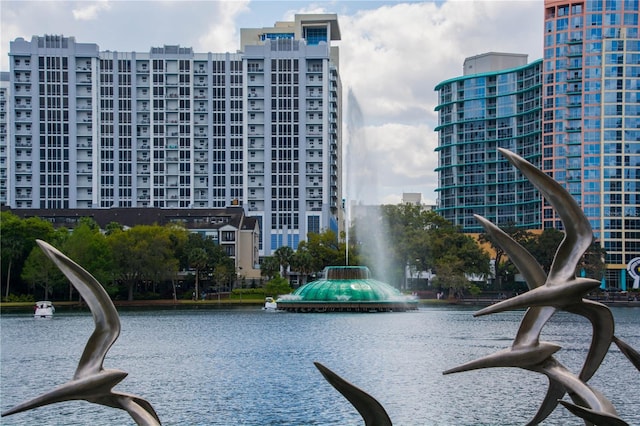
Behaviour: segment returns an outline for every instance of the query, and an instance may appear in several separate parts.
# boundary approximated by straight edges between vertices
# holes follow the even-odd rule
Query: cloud
[[[99,0],[101,1],[81,2],[80,3],[77,8],[72,9],[72,14],[74,19],[82,21],[89,20],[96,20],[100,12],[109,10],[112,7],[108,0]]]
[[[462,75],[463,60],[467,57],[491,51],[529,54],[530,62],[542,56],[542,7],[539,1],[448,1],[443,3],[423,2],[393,4],[338,17],[343,38],[340,44],[342,83],[353,91],[363,117],[357,143],[365,148],[350,148],[369,165],[361,164],[350,167],[356,187],[358,180],[364,184],[355,192],[366,204],[400,199],[402,192],[421,192],[425,200],[435,203],[437,180],[437,155],[434,151],[437,145],[437,134],[433,131],[437,124],[437,95],[433,88],[442,81]],[[373,167],[375,172],[363,170],[363,167]],[[346,105],[346,117],[351,113]]]
[[[239,49],[240,45],[239,38],[239,32],[236,21],[238,15],[249,12],[249,0],[243,0],[241,1],[221,1],[215,2],[217,14],[213,18],[212,23],[204,35],[199,38],[198,42],[203,51],[212,52],[234,52]]]
[[[150,47],[171,44],[193,47],[196,52],[234,52],[240,48],[239,27],[269,27],[277,21],[292,20],[296,13],[337,13],[342,37],[337,44],[340,49],[340,69],[345,101],[344,117],[348,122],[351,106],[346,101],[348,89],[352,90],[360,106],[361,116],[356,134],[343,133],[344,145],[355,145],[354,138],[358,138],[358,164],[350,172],[361,180],[360,194],[367,202],[377,203],[400,198],[403,192],[421,192],[426,200],[435,200],[437,154],[433,151],[437,144],[437,135],[433,130],[437,124],[437,97],[434,87],[442,81],[462,75],[462,64],[466,57],[492,51],[529,54],[529,61],[542,57],[543,6],[540,0],[523,1],[503,0],[451,1],[265,1],[261,0],[189,1],[26,1],[2,0],[0,69],[8,70],[8,42],[18,37],[30,39],[32,35],[55,34],[74,36],[80,43],[96,43],[104,50],[147,52]]]

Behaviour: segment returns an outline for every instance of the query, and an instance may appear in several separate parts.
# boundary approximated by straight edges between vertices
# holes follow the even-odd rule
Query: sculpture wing
[[[618,338],[614,336],[613,340],[626,357],[631,361],[636,368],[640,371],[640,353],[634,349],[629,345],[625,342]]]
[[[139,426],[157,426],[161,424],[159,417],[150,403],[146,400],[130,394],[113,392],[106,396],[100,398],[95,402],[111,407],[126,410]]]
[[[527,424],[527,426],[533,426],[537,425],[543,421],[554,411],[558,404],[560,399],[566,394],[566,390],[562,384],[549,378],[549,387],[543,401],[534,417]]]
[[[532,367],[530,370],[545,374],[549,379],[555,381],[564,387],[576,404],[572,404],[561,400],[559,402],[569,409],[574,414],[588,421],[598,419],[593,424],[606,425],[626,425],[628,424],[619,418],[613,404],[602,394],[585,383],[577,376],[572,373],[552,356],[540,364]]]
[[[562,284],[575,278],[575,269],[581,257],[591,244],[593,237],[591,225],[576,201],[558,182],[519,156],[505,149],[497,148],[515,167],[519,169],[542,194],[547,201],[553,206],[560,216],[565,229],[565,236],[557,250],[549,274],[548,282],[552,284],[558,283]]]
[[[581,372],[579,376],[582,381],[588,381],[595,373],[604,359],[608,351],[614,336],[614,319],[610,309],[603,304],[585,299],[583,298],[581,302],[569,305],[563,308],[565,311],[583,316],[589,320],[592,325],[593,332],[590,347]]]
[[[580,417],[590,424],[598,425],[617,426],[629,426],[628,423],[618,417],[603,413],[562,400],[558,401],[573,414],[578,417]]]
[[[357,410],[361,415],[365,421],[365,426],[391,426],[392,423],[383,406],[377,400],[367,393],[348,382],[329,369],[318,362],[314,362],[315,365],[329,383],[345,397]]]
[[[487,233],[507,254],[516,267],[525,279],[529,290],[545,284],[547,276],[543,269],[534,257],[522,246],[497,226],[483,217],[476,214],[474,216],[482,225]]]
[[[36,241],[44,252],[64,274],[78,291],[91,310],[95,324],[95,328],[86,345],[74,375],[74,379],[97,373],[102,370],[102,366],[107,352],[118,337],[120,332],[120,320],[116,309],[102,285],[87,271],[51,245],[41,240]]]

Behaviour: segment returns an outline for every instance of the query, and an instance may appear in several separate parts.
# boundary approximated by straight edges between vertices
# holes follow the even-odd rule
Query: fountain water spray
[[[390,269],[389,257],[385,254],[389,247],[385,234],[386,226],[380,221],[381,217],[377,209],[375,220],[371,217],[361,216],[352,222],[352,205],[364,206],[377,204],[378,180],[377,172],[380,166],[370,154],[367,144],[364,121],[361,109],[353,90],[349,89],[347,99],[347,128],[348,142],[346,146],[346,177],[343,181],[347,183],[345,192],[347,225],[347,243],[349,239],[349,229],[353,224],[356,234],[358,247],[363,258],[379,280],[392,283],[392,276]]]

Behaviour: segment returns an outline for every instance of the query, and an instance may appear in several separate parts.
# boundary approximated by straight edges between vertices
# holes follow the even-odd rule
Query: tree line
[[[129,300],[146,297],[150,298],[187,297],[209,291],[231,290],[238,279],[234,262],[215,241],[175,224],[163,226],[138,225],[126,230],[118,223],[111,223],[102,231],[91,218],[81,218],[73,229],[54,228],[50,222],[37,218],[22,219],[9,212],[2,212],[0,223],[3,300],[10,300],[18,295],[33,295],[37,298],[54,295],[72,300],[75,291],[35,244],[36,239],[47,240],[90,272],[104,285],[111,297]],[[448,290],[450,294],[489,290],[526,291],[524,284],[514,281],[518,272],[501,248],[484,233],[477,240],[435,213],[410,204],[380,206],[379,214],[364,218],[355,218],[349,231],[339,235],[330,230],[311,234],[294,249],[286,246],[278,248],[273,255],[261,258],[261,274],[269,289],[275,295],[291,291],[291,275],[296,276],[295,287],[303,285],[328,266],[363,265],[370,267],[374,277],[407,291],[426,290]],[[564,234],[554,229],[533,233],[510,224],[500,227],[533,254],[547,272],[556,250]],[[603,251],[595,241],[578,266],[577,274],[600,279],[605,268]],[[421,271],[430,271],[428,278],[421,278]],[[250,287],[262,286],[263,282],[251,282]]]
[[[0,249],[2,256],[2,277],[3,301],[19,300],[21,295],[32,295],[36,298],[56,298],[72,300],[74,296],[74,289],[52,263],[37,246],[36,239],[44,240],[52,244],[92,274],[105,288],[112,298],[130,300],[137,298],[179,297],[186,289],[185,276],[178,275],[178,271],[195,271],[193,277],[197,287],[204,276],[206,284],[218,288],[228,288],[236,277],[234,261],[211,239],[190,231],[179,225],[138,225],[125,230],[123,226],[115,222],[108,224],[103,231],[92,218],[81,218],[73,229],[54,228],[50,222],[36,217],[22,219],[7,211],[0,213]],[[192,290],[189,286],[189,296],[194,291],[199,294],[199,287]]]

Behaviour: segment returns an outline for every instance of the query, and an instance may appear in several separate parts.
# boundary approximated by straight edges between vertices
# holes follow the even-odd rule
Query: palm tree
[[[298,273],[301,278],[300,286],[306,284],[306,279],[309,274],[314,271],[313,264],[314,266],[314,260],[312,255],[306,250],[302,250],[299,248],[292,257],[291,262],[291,268]]]
[[[294,255],[294,251],[291,247],[287,246],[282,246],[275,250],[274,255],[282,269],[282,274],[285,279],[288,280],[288,270],[292,259]]]
[[[208,265],[208,255],[205,249],[201,248],[194,248],[189,252],[188,257],[189,266],[195,270],[195,299],[197,300],[199,296],[199,281],[200,275],[202,270],[206,269]]]
[[[279,273],[280,265],[277,259],[273,256],[263,257],[263,259],[260,267],[261,271],[261,276],[269,280],[273,278],[278,271]]]

